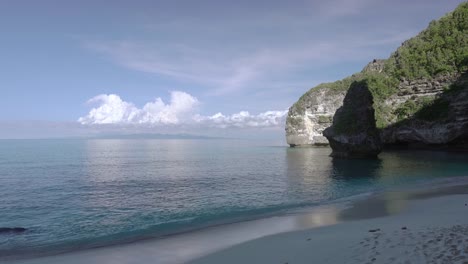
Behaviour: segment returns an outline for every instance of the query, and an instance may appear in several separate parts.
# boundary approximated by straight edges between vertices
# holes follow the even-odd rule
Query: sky
[[[213,136],[244,137],[271,137],[284,138],[284,121],[289,107],[304,93],[319,83],[334,81],[359,71],[374,58],[386,58],[407,39],[424,29],[430,21],[438,18],[455,8],[462,0],[421,0],[403,1],[365,0],[223,1],[177,1],[136,1],[0,0],[0,138],[28,138],[88,136],[110,133],[182,133]]]

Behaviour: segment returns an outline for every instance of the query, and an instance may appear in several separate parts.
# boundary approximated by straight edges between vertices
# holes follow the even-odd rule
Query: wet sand
[[[386,192],[355,203],[352,207],[344,210],[339,213],[342,222],[336,225],[274,235],[247,242],[215,253],[196,260],[190,263],[282,263],[405,263],[468,263],[468,184],[449,187],[417,191]]]

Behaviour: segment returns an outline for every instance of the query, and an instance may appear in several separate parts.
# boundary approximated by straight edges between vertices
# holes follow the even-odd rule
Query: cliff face
[[[442,75],[435,78],[431,81],[426,79],[410,82],[405,82],[400,85],[398,94],[389,98],[385,102],[391,109],[394,114],[388,125],[381,132],[381,138],[385,144],[411,144],[415,143],[430,144],[465,144],[468,137],[468,78],[466,73],[462,74]]]
[[[349,88],[355,83],[365,81],[373,98],[372,107],[375,113],[374,123],[379,132],[381,141],[385,144],[454,144],[468,146],[468,3],[464,2],[453,12],[448,14],[439,20],[431,22],[428,28],[415,37],[407,41],[386,60],[375,60],[367,65],[361,72],[338,82],[320,85],[306,93],[298,102],[291,107],[287,118],[286,131],[287,142],[292,146],[303,145],[325,144],[329,141],[322,136],[324,130],[328,127],[342,126],[339,120],[332,121],[319,116],[333,117],[336,110],[342,106],[342,102]],[[352,134],[341,133],[341,138],[345,137],[352,138]],[[351,100],[361,101],[360,97],[350,96]],[[343,147],[332,144],[333,149]]]
[[[334,116],[333,125],[325,130],[323,134],[328,139],[333,151],[331,156],[336,157],[374,157],[378,155],[382,148],[382,144],[379,131],[376,127],[375,118],[374,100],[373,95],[368,86],[367,81],[355,81],[350,87],[343,102],[343,106],[338,109]]]
[[[334,90],[325,86],[317,89],[314,89],[302,96],[300,100],[289,109],[288,116],[286,122],[286,133],[287,143],[292,146],[315,145],[327,145],[328,141],[323,135],[323,131],[331,125],[332,123],[333,116],[338,108],[343,104],[343,100],[345,96],[345,91]]]
[[[310,90],[301,97],[289,110],[286,122],[286,137],[287,143],[291,146],[308,146],[313,145],[317,146],[330,144],[323,134],[324,130],[332,125],[334,114],[343,104],[346,93],[353,81],[359,80],[364,75],[370,73],[377,73],[382,72],[385,60],[374,60],[367,65],[361,72],[337,82],[322,84]]]

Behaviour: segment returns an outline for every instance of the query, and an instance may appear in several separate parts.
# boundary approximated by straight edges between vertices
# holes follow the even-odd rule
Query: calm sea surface
[[[235,140],[100,140],[0,140],[0,227],[25,227],[29,230],[22,234],[0,234],[0,257],[64,251],[107,245],[166,235],[214,225],[285,213],[302,208],[326,203],[363,193],[374,192],[454,176],[468,176],[468,155],[464,153],[451,153],[424,151],[394,151],[382,153],[378,160],[334,160],[329,157],[330,148],[289,148],[278,143]]]

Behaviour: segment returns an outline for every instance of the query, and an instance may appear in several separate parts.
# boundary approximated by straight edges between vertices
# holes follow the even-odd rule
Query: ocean
[[[327,204],[358,195],[437,181],[451,177],[468,176],[468,155],[464,153],[455,153],[428,151],[386,151],[374,160],[337,160],[329,157],[331,149],[325,147],[317,148],[289,148],[282,142],[245,140],[203,139],[196,140],[116,139],[51,139],[47,140],[0,140],[0,227],[25,227],[27,231],[20,234],[0,234],[0,258],[6,258],[45,255],[130,242],[144,239],[166,237],[170,235],[223,224],[286,214],[306,208]]]

